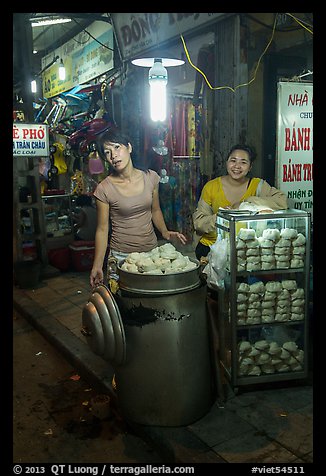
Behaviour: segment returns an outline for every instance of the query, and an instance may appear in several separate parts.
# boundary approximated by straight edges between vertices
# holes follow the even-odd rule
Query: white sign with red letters
[[[313,84],[310,82],[288,82],[278,82],[277,141],[277,149],[275,183],[278,188],[287,194],[289,207],[304,210],[310,212],[312,217],[313,205]]]
[[[13,156],[21,156],[44,157],[49,155],[49,142],[48,125],[42,124],[35,124],[13,123]]]

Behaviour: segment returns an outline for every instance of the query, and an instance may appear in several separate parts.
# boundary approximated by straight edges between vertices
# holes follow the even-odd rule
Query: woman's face
[[[248,152],[240,149],[235,149],[231,154],[227,160],[226,165],[228,174],[234,179],[238,180],[245,177],[251,169],[251,165]]]
[[[130,161],[130,155],[132,148],[129,142],[127,147],[123,144],[110,142],[105,142],[103,148],[106,159],[116,172],[123,170]]]

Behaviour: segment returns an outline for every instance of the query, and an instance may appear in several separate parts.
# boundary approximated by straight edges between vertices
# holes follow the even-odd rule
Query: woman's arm
[[[214,214],[211,206],[202,198],[200,198],[197,205],[195,212],[193,214],[193,221],[195,232],[199,235],[216,231],[216,214]]]
[[[109,219],[109,205],[97,199],[97,226],[95,236],[95,254],[94,258],[93,265],[90,276],[90,282],[91,286],[93,286],[102,282],[103,282],[103,263],[108,243]]]
[[[287,198],[285,193],[278,189],[270,185],[264,180],[262,184],[261,190],[259,196],[252,196],[247,198],[246,201],[257,205],[260,205],[272,208],[273,210],[288,209],[288,203]]]

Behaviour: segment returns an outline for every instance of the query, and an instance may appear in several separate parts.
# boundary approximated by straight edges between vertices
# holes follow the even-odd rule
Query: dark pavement
[[[83,379],[62,355],[61,351],[54,347],[20,314],[14,311],[13,320],[13,460],[14,464],[29,463],[60,463],[122,463],[127,464],[162,463],[162,458],[141,438],[132,432],[130,428],[115,409],[107,401],[107,395],[100,394]]]
[[[206,415],[198,421],[185,427],[155,427],[132,424],[133,430],[159,453],[164,463],[171,464],[215,463],[248,463],[300,465],[313,462],[313,393],[311,368],[307,381],[278,382],[273,384],[242,389],[236,395],[227,385],[225,402],[216,401]],[[62,355],[85,380],[102,392],[111,395],[113,403],[115,394],[111,384],[114,372],[108,363],[92,352],[80,330],[82,310],[90,295],[89,272],[65,272],[44,279],[33,289],[22,289],[14,285],[13,290],[14,307],[51,343],[57,348]]]

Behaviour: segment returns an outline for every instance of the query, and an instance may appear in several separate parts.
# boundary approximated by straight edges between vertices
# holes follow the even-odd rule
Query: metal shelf
[[[216,223],[218,239],[227,239],[229,243],[229,264],[225,281],[225,289],[220,291],[218,303],[219,309],[218,322],[220,337],[220,362],[227,378],[233,387],[270,382],[301,379],[307,378],[308,372],[308,322],[309,300],[310,270],[310,213],[299,210],[288,210],[261,215],[232,215],[225,212],[218,214]],[[274,228],[297,228],[306,237],[304,261],[304,266],[299,268],[276,268],[267,270],[247,271],[237,271],[237,252],[236,245],[237,233],[240,228],[255,229],[258,237],[270,226]],[[284,280],[294,279],[304,291],[304,304],[302,308],[303,319],[282,321],[262,322],[251,324],[238,323],[237,290],[237,284],[241,282],[251,283],[262,280],[265,284],[270,281],[280,281]],[[304,351],[301,362],[302,369],[282,372],[277,370],[271,373],[266,373],[262,371],[261,375],[239,375],[238,371],[239,359],[238,344],[243,340],[249,341],[253,346],[259,340],[263,340],[265,329],[270,331],[273,336],[284,333],[285,336],[297,334],[299,349]],[[252,359],[254,365],[264,365]],[[278,345],[283,345],[279,340]]]

